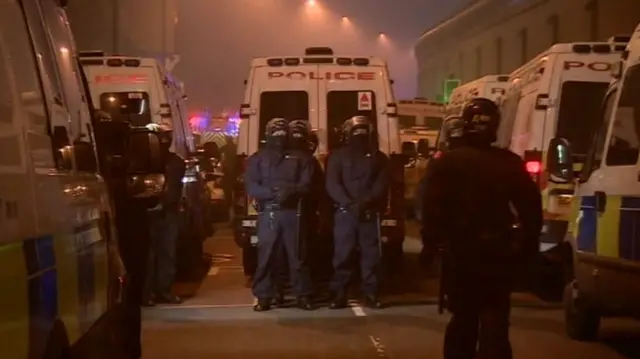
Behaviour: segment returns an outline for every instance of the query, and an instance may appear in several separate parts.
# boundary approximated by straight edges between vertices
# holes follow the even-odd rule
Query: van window
[[[110,114],[113,120],[130,122],[134,126],[143,126],[152,122],[149,104],[149,95],[145,92],[111,92],[109,93],[104,93],[100,95],[100,109]]]
[[[259,127],[260,140],[264,140],[266,126],[269,121],[274,118],[283,118],[289,121],[296,120],[309,120],[309,94],[305,91],[269,91],[267,92],[262,92],[260,98]]]
[[[425,126],[430,130],[440,130],[443,124],[444,120],[443,118],[433,117],[425,117],[424,120],[425,122]]]
[[[606,164],[609,166],[627,166],[636,164],[640,150],[640,103],[637,98],[640,98],[640,65],[636,65],[628,69],[623,80],[620,96],[609,141],[608,151],[606,157]]]
[[[605,146],[609,125],[614,108],[616,95],[618,91],[614,90],[606,96],[603,111],[601,109],[598,128],[592,136],[592,145],[585,161],[584,167],[580,174],[580,181],[587,181],[591,173],[600,167],[602,162],[602,158],[605,150]]]
[[[410,128],[417,125],[417,117],[412,115],[399,115],[398,120],[398,124],[400,129],[405,129]]]
[[[364,110],[359,109],[359,96],[364,91],[330,91],[327,95],[327,126],[328,150],[330,151],[340,146],[341,128],[344,122],[348,119],[354,116],[366,116],[372,124],[375,133],[377,133],[376,99],[374,91],[369,91],[371,96],[371,102],[370,109]]]
[[[592,135],[598,128],[601,115],[601,108],[604,97],[608,88],[608,83],[602,82],[567,81],[562,84],[556,133],[557,137],[565,138],[570,141],[572,149],[572,153],[581,157],[585,156],[592,141]]]

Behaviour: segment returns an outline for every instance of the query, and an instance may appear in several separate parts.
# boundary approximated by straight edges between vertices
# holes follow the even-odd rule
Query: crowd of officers
[[[347,120],[342,127],[342,147],[329,157],[325,177],[321,165],[313,154],[317,146],[317,138],[313,137],[307,121],[276,118],[269,121],[266,127],[266,142],[264,147],[248,158],[244,181],[248,195],[255,199],[258,217],[257,267],[253,276],[253,292],[258,301],[253,310],[265,311],[282,302],[283,281],[288,278],[299,309],[313,310],[312,295],[314,291],[307,248],[314,246],[308,240],[317,229],[317,214],[323,191],[334,204],[333,232],[334,244],[332,263],[334,269],[330,284],[330,309],[347,308],[347,290],[358,264],[365,305],[374,308],[382,307],[378,297],[378,271],[380,264],[380,213],[386,203],[388,176],[388,158],[375,147],[372,125],[366,117],[356,116]],[[352,259],[358,254],[357,262]]]

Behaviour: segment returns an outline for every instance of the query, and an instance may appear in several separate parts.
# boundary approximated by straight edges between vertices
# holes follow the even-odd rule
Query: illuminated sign
[[[311,72],[294,71],[290,72],[268,72],[268,79],[281,79],[281,78],[293,80],[307,80],[305,79],[314,80],[376,80],[375,72],[327,72],[323,73]]]
[[[563,66],[565,70],[575,69],[580,68],[586,68],[593,71],[603,72],[607,72],[611,70],[612,64],[607,62],[597,62],[587,63],[579,61],[565,61]]]
[[[95,75],[95,83],[98,84],[108,83],[109,84],[138,84],[147,83],[148,79],[146,75],[125,75],[114,74],[110,75]]]

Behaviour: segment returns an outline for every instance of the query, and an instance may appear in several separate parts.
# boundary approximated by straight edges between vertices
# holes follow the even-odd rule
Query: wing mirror
[[[570,143],[567,139],[561,138],[552,138],[549,144],[546,161],[549,174],[549,180],[554,183],[569,183],[574,179],[573,160]]]

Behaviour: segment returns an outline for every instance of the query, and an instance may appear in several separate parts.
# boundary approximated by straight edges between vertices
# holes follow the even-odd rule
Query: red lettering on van
[[[567,70],[579,68],[586,68],[593,71],[603,72],[611,70],[612,64],[605,62],[597,62],[587,63],[579,61],[564,61],[564,69]]]
[[[95,83],[98,84],[108,83],[109,84],[138,84],[147,83],[148,79],[147,76],[141,75],[123,75],[113,74],[111,75],[99,75],[95,76]]]
[[[305,79],[314,80],[362,80],[366,81],[375,80],[376,76],[375,72],[327,72],[323,73],[294,71],[292,72],[268,72],[268,79],[275,79],[284,78],[292,80],[307,80]]]

